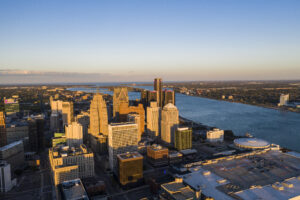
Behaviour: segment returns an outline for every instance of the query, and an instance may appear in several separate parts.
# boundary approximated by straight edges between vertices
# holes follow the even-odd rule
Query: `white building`
[[[65,127],[66,136],[67,140],[67,145],[70,146],[81,146],[79,145],[83,144],[83,128],[80,124],[76,122],[72,122],[71,124]]]
[[[109,125],[108,129],[109,133],[108,138],[108,147],[109,161],[110,167],[112,170],[116,170],[117,160],[117,155],[123,153],[129,152],[133,152],[138,150],[138,125],[134,123],[114,123]]]
[[[161,136],[160,135],[160,131],[161,113],[161,109],[162,108],[158,107],[157,102],[150,102],[150,107],[147,107],[147,132],[152,138]]]
[[[176,130],[179,124],[179,113],[177,107],[171,103],[169,103],[163,108],[162,112],[161,127],[161,139],[167,143],[174,143],[175,130]]]
[[[284,106],[288,105],[289,101],[289,94],[281,94],[280,97],[280,104],[279,102],[278,106]]]
[[[0,192],[2,193],[7,192],[12,189],[12,188],[16,183],[16,179],[12,180],[11,179],[11,169],[10,164],[9,164],[5,161],[0,161]]]
[[[217,128],[212,129],[214,130],[207,131],[206,137],[208,142],[223,142],[224,138],[224,130],[221,130]]]
[[[134,123],[138,125],[138,129],[140,133],[141,126],[140,128],[140,119],[141,121],[140,116],[138,113],[129,113],[127,116],[127,121],[130,122]],[[138,143],[141,139],[141,136],[142,135],[138,134]]]

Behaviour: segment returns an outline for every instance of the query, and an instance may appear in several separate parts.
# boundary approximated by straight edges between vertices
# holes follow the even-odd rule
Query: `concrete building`
[[[63,126],[65,126],[70,124],[75,121],[74,120],[73,102],[63,102],[62,105],[62,116]]]
[[[5,146],[7,143],[6,125],[5,122],[5,114],[4,112],[0,112],[0,147]]]
[[[170,103],[165,106],[164,107],[162,111],[161,130],[161,139],[165,142],[170,144],[174,144],[174,141],[175,131],[177,128],[179,124],[179,113],[177,107]]]
[[[157,98],[158,105],[159,107],[163,107],[163,101],[162,86],[163,88],[162,83],[162,79],[160,78],[155,78],[154,81],[154,90],[157,91],[158,95],[158,100]]]
[[[4,107],[6,115],[15,116],[16,116],[16,113],[20,112],[20,108],[18,98],[7,98],[9,99],[4,98]]]
[[[82,111],[81,113],[76,116],[75,121],[79,123],[82,126],[83,130],[83,141],[86,145],[87,142],[88,136],[88,130],[90,122],[90,116],[89,118],[90,114],[88,112],[84,112]]]
[[[183,127],[181,128],[177,128],[175,132],[175,136],[174,147],[179,151],[187,149],[191,149],[192,147],[192,129],[191,129],[187,127]]]
[[[109,125],[108,145],[108,149],[109,159],[110,168],[116,172],[117,162],[117,155],[120,154],[128,152],[133,152],[138,150],[138,125],[133,123],[114,123]]]
[[[0,148],[0,160],[4,160],[8,162],[6,163],[9,163],[11,167],[11,171],[14,172],[16,169],[21,168],[24,166],[24,151],[23,142],[21,141],[17,141],[7,145]]]
[[[175,181],[167,183],[161,185],[162,190],[160,194],[160,199],[180,200],[200,200],[201,198],[201,192],[200,190],[196,191],[194,191],[191,187],[186,185],[183,183],[183,179],[181,177],[177,177],[176,176]]]
[[[129,102],[128,92],[127,88],[114,88],[113,103],[113,117],[116,119],[118,119],[119,111],[120,104],[123,103],[127,105],[128,108]]]
[[[67,141],[67,145],[71,147],[76,146],[81,146],[79,145],[83,144],[83,130],[82,126],[78,123],[76,122],[72,122],[72,123],[66,126],[65,129],[66,137]]]
[[[80,145],[80,147],[73,147],[71,148],[67,146],[62,146],[64,147],[59,146],[49,149],[49,157],[51,168],[53,174],[54,184],[57,185],[65,181],[74,179],[79,178],[83,178],[90,177],[94,176],[94,154],[87,149],[85,145]]]
[[[162,146],[155,144],[152,145],[147,147],[147,160],[152,164],[150,165],[157,166],[161,166],[168,165],[168,155],[169,151],[168,148],[166,148]]]
[[[6,130],[7,140],[7,144],[17,141],[22,140],[24,141],[24,138],[26,138],[30,135],[28,133],[29,129],[28,124],[26,121],[16,121],[6,124]]]
[[[158,107],[157,102],[150,102],[150,107],[147,107],[147,132],[152,138],[156,138],[160,136],[160,132],[161,118],[161,109],[162,108]]]
[[[45,145],[43,144],[45,143],[44,138],[44,119],[41,115],[40,117],[30,118],[28,121],[28,126],[29,132],[28,130],[29,140],[29,145],[30,151],[37,152],[41,151],[43,150]]]
[[[207,141],[210,142],[223,142],[224,138],[224,130],[221,130],[217,128],[212,129],[214,130],[207,131],[206,136]]]
[[[66,146],[67,144],[67,139],[65,135],[65,133],[54,133],[54,137],[52,139],[52,147],[57,147],[55,146],[61,145]]]
[[[90,109],[90,126],[89,133],[95,136],[99,135],[100,133],[104,135],[108,135],[108,121],[107,108],[106,103],[101,94],[96,94],[91,102]]]
[[[4,193],[7,192],[12,189],[13,186],[16,185],[16,179],[12,180],[11,177],[11,169],[10,164],[5,161],[0,161],[0,193]]]
[[[147,106],[148,106],[151,104],[149,103],[153,101],[158,102],[159,100],[159,92],[157,91],[147,91]]]
[[[140,136],[139,137],[144,133],[145,121],[145,111],[143,105],[144,104],[138,104],[138,106],[127,106],[127,104],[125,103],[121,103],[119,107],[119,118],[121,122],[126,122],[128,119],[128,114],[131,113],[135,113],[139,114],[140,119],[139,130],[138,132]]]
[[[281,94],[280,97],[280,101],[278,105],[279,106],[287,106],[289,102],[289,94]]]
[[[134,123],[138,125],[138,134],[139,132],[138,137],[138,143],[141,139],[141,137],[142,129],[140,121],[141,119],[140,120],[140,115],[136,113],[129,113],[127,116],[127,121],[130,122]]]
[[[168,104],[169,103],[171,103],[175,105],[175,92],[171,90],[164,90],[163,93],[163,104],[164,106]]]
[[[65,200],[89,200],[88,196],[84,187],[80,179],[77,179],[79,178],[71,180],[62,182],[61,185],[62,191],[62,195]]]
[[[108,148],[107,150],[108,141],[107,143],[108,137],[109,136],[104,135],[100,135],[96,136],[90,135],[89,139],[91,148],[93,152],[98,154],[100,155],[107,154]]]
[[[60,131],[60,130],[62,126],[60,118],[60,114],[55,112],[52,112],[50,116],[50,130],[54,132],[59,131]]]
[[[136,183],[141,181],[143,177],[143,156],[137,152],[126,152],[128,153],[119,154],[117,155],[118,161],[118,174],[119,180],[122,186],[128,185],[129,184]]]

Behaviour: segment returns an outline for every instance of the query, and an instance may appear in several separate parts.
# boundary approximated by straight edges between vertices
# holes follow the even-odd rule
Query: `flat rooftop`
[[[116,156],[122,160],[130,159],[139,158],[143,158],[143,156],[137,152],[131,152],[129,153],[129,152],[127,153],[119,154]]]
[[[21,140],[19,141],[17,141],[9,144],[0,148],[0,151],[4,151],[14,147],[23,143],[23,141]]]
[[[84,188],[80,179],[73,179],[75,180],[65,181],[61,184],[62,187],[62,191],[64,196],[66,200],[80,200],[78,199],[85,200],[89,200],[88,196]]]
[[[154,145],[149,146],[152,150],[157,151],[162,150],[166,150],[167,148],[157,144],[152,144]]]
[[[191,174],[184,175],[184,181],[193,188],[200,187],[205,195],[211,196],[216,199],[234,199],[243,194],[244,196],[251,195],[254,191],[258,191],[254,194],[261,192],[263,194],[269,194],[270,187],[274,184],[277,183],[281,184],[289,179],[294,180],[294,187],[297,188],[299,183],[293,177],[300,177],[300,158],[294,156],[277,150],[271,150],[264,153],[233,159],[228,158],[215,163],[196,167],[190,169]],[[294,197],[300,194],[289,187],[289,190],[282,191],[278,190],[273,190],[281,195],[286,195],[285,192],[289,191],[289,197]],[[254,187],[258,186],[263,189],[249,189]],[[272,198],[264,198],[261,194],[261,199],[274,199]],[[248,199],[260,199],[258,198],[253,198],[249,197]],[[283,199],[290,199],[288,198],[280,198]]]

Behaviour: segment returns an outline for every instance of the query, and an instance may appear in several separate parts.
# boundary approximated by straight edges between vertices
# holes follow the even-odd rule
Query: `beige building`
[[[157,102],[150,102],[150,107],[147,107],[147,132],[152,138],[159,137],[160,135],[161,112],[161,108],[159,106],[158,108]]]
[[[161,139],[165,142],[170,144],[171,142],[173,145],[174,141],[175,131],[179,124],[179,113],[177,107],[170,103],[165,106],[164,107],[162,111],[161,130]]]
[[[81,145],[81,146],[77,148],[73,147],[71,148],[67,146],[58,146],[54,148],[49,149],[49,158],[54,181],[54,184],[57,185],[64,181],[71,180],[77,178],[82,178],[91,177],[95,175],[94,170],[94,154],[87,149],[85,145]]]
[[[89,115],[91,115],[87,112],[83,112],[83,110],[81,113],[77,115],[75,121],[79,123],[81,126],[82,124],[83,132],[83,142],[85,143],[87,142],[88,134],[88,128],[90,123],[90,119]]]
[[[206,135],[207,141],[212,142],[223,142],[224,138],[224,130],[221,130],[217,128],[212,129],[214,130],[207,131]]]
[[[96,137],[101,133],[104,135],[108,135],[108,123],[107,108],[106,103],[101,94],[96,94],[91,102],[90,109],[90,126],[89,133]]]
[[[141,139],[141,135],[140,133],[142,132],[141,127],[142,129],[140,121],[141,119],[139,114],[135,113],[130,113],[127,115],[127,119],[129,119],[126,121],[134,123],[138,125],[138,132],[139,132],[137,136],[138,138],[138,143]]]
[[[129,101],[128,92],[127,88],[114,88],[113,103],[113,117],[116,118],[116,117],[118,118],[120,106],[121,103],[123,103],[127,104],[127,108],[129,105]]]
[[[116,170],[117,160],[117,155],[123,153],[137,151],[138,149],[138,125],[134,123],[130,123],[126,122],[128,123],[114,123],[109,125],[108,145],[108,149],[109,159],[110,168],[115,171]]]
[[[73,102],[63,102],[62,105],[62,114],[63,126],[65,126],[72,123],[74,121],[73,106]]]
[[[72,122],[72,123],[66,126],[65,129],[66,137],[67,141],[67,145],[71,147],[72,146],[81,146],[79,145],[83,144],[83,127],[77,122]]]

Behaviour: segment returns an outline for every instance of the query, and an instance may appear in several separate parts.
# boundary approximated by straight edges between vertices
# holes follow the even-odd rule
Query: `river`
[[[278,110],[238,103],[234,103],[223,101],[204,98],[201,97],[189,96],[177,93],[176,96],[176,105],[181,116],[206,125],[221,128],[219,129],[232,130],[237,135],[244,135],[248,132],[254,136],[293,150],[300,152],[300,113],[285,112]],[[129,99],[139,99],[141,94],[137,92],[129,92]],[[151,86],[143,86],[139,88],[152,89],[154,88]],[[112,92],[101,90],[101,92],[112,94]],[[78,88],[73,89],[86,91],[86,87],[82,89]]]

